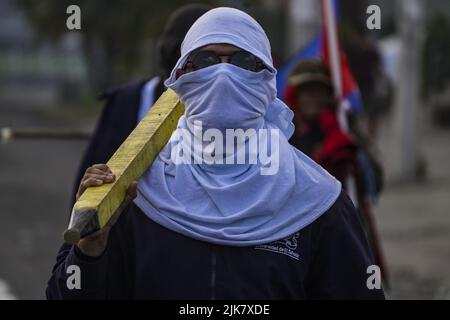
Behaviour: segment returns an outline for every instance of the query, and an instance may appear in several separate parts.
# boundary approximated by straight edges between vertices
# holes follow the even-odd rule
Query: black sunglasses
[[[184,71],[193,71],[208,67],[222,62],[220,58],[223,57],[228,57],[228,63],[232,64],[241,68],[254,72],[258,72],[264,69],[268,69],[262,61],[258,58],[252,54],[246,51],[242,50],[237,51],[229,55],[219,55],[213,51],[205,50],[203,51],[198,51],[191,54],[183,68]]]

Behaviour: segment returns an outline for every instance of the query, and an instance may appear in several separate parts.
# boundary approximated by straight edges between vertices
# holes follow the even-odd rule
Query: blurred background
[[[98,96],[106,90],[122,84],[149,78],[161,72],[157,47],[157,42],[169,15],[177,8],[192,1],[165,0],[106,1],[44,0],[0,0],[0,126],[3,142],[0,146],[0,299],[45,299],[45,289],[69,216],[75,176],[89,137],[97,121],[103,105]],[[389,272],[391,287],[386,296],[396,299],[450,299],[450,2],[445,0],[340,0],[339,5],[339,30],[342,46],[359,86],[364,104],[363,110],[357,117],[383,168],[385,184],[374,211]],[[275,65],[281,69],[288,61],[313,40],[321,28],[320,3],[314,0],[254,0],[198,1],[213,6],[230,6],[246,11],[259,21],[270,37]],[[66,8],[74,3],[81,8],[81,30],[68,30]],[[375,4],[380,8],[381,29],[370,30],[367,26],[367,7]],[[65,139],[36,138],[42,130],[49,132],[66,132]],[[15,131],[23,133],[15,138],[9,135]]]

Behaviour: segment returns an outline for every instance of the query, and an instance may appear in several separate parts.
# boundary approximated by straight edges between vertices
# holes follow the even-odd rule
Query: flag
[[[299,62],[306,59],[320,58],[321,54],[322,41],[320,36],[316,36],[313,40],[292,57],[283,67],[278,70],[277,77],[277,86],[278,98],[284,100],[285,90],[288,79],[292,71]]]
[[[307,59],[322,59],[329,67],[338,100],[340,101],[340,106],[347,111],[351,111],[357,113],[362,110],[362,101],[359,89],[347,60],[341,48],[337,35],[338,4],[338,0],[322,0],[322,25],[319,34],[309,43],[292,57],[279,71],[277,75],[277,80],[278,98],[284,99],[286,85],[290,74],[296,65],[301,61]],[[331,9],[331,14],[326,10]]]

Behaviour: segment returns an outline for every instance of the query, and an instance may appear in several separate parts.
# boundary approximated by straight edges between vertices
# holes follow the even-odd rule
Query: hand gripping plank
[[[142,120],[117,150],[107,163],[116,178],[115,182],[87,188],[75,204],[73,208],[68,228],[64,233],[64,239],[66,243],[75,244],[82,238],[96,232],[106,225],[109,220],[120,206],[125,197],[127,189],[131,182],[140,178],[149,167],[170,138],[177,125],[179,119],[184,112],[184,107],[173,90],[169,89],[161,95],[161,96]]]

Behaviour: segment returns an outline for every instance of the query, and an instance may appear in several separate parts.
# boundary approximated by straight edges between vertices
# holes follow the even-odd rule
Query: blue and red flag
[[[357,83],[354,78],[347,60],[341,48],[337,34],[337,25],[336,23],[338,14],[337,5],[338,0],[322,0],[322,25],[321,30],[317,36],[307,45],[292,57],[279,71],[277,77],[277,86],[279,98],[283,99],[288,78],[294,67],[302,60],[315,58],[321,59],[329,66],[337,97],[340,102],[340,108],[345,109],[342,111],[351,111],[357,113],[362,110],[362,101]]]

